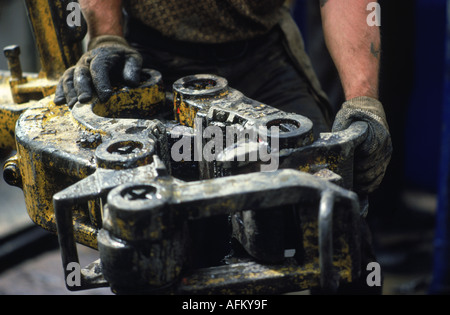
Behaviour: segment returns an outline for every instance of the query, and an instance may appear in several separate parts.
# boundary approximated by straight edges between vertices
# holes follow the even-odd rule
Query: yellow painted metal
[[[26,143],[16,143],[16,125],[23,113],[27,113],[23,121],[27,122],[24,130],[35,129],[36,137],[45,142],[49,137],[67,146],[72,143],[72,152],[77,151],[76,144],[72,142],[77,126],[69,114],[68,107],[56,107],[52,101],[53,96],[59,78],[69,66],[73,65],[81,57],[82,49],[81,41],[66,39],[62,29],[61,19],[64,9],[60,1],[40,0],[26,0],[26,5],[40,58],[42,68],[39,74],[29,73],[21,74],[19,54],[20,50],[13,50],[15,55],[11,58],[11,49],[5,52],[8,56],[10,72],[0,72],[0,149],[17,150],[17,155],[4,166],[7,167],[13,164],[19,168],[28,214],[35,223],[52,232],[56,232],[56,228],[52,202],[52,196],[64,186],[87,176],[88,172],[86,168],[80,167],[76,170],[72,170],[62,178],[58,175],[67,173],[67,169],[58,169],[57,165],[42,157],[42,152],[38,152],[29,148]],[[80,242],[92,247],[96,247],[96,229],[77,219],[76,226],[80,232],[77,237]],[[63,133],[63,124],[74,126],[70,133]],[[61,138],[55,138],[56,132]]]
[[[36,44],[39,52],[42,68],[39,74],[21,74],[19,54],[13,58],[8,58],[9,66],[11,73],[0,72],[0,149],[15,149],[14,133],[15,124],[21,113],[33,105],[36,101],[44,98],[54,93],[59,78],[67,68],[74,64],[82,54],[82,42],[65,38],[61,26],[61,15],[64,9],[60,1],[42,0],[26,0],[29,18],[34,32]]]
[[[103,117],[116,118],[125,117],[128,115],[134,115],[131,113],[141,113],[141,117],[152,117],[161,112],[165,99],[165,94],[161,85],[150,85],[144,88],[143,87],[134,89],[122,88],[115,88],[114,93],[106,103],[102,103],[98,101],[93,104],[92,110],[94,114]]]
[[[51,96],[38,102],[22,114],[18,121],[20,132],[19,137],[26,141],[17,141],[17,161],[20,171],[26,207],[30,218],[38,225],[51,232],[56,233],[56,226],[52,200],[53,195],[60,190],[92,173],[88,165],[78,165],[73,168],[69,168],[65,165],[52,158],[51,153],[58,147],[65,153],[80,156],[79,148],[74,140],[77,136],[76,132],[78,128],[75,121],[71,117],[68,106],[56,106],[52,101]],[[81,243],[95,248],[97,229],[89,223],[89,213],[75,211],[76,239]],[[93,155],[86,152],[85,156]]]
[[[22,187],[29,216],[38,225],[51,232],[56,233],[56,225],[52,199],[54,194],[93,173],[96,167],[94,156],[94,148],[82,148],[76,141],[82,133],[103,130],[91,130],[75,119],[66,105],[56,106],[52,100],[58,77],[79,57],[80,47],[77,43],[71,45],[63,44],[53,20],[50,4],[48,0],[26,0],[41,58],[42,70],[39,75],[24,75],[20,81],[0,72],[0,148],[17,149],[17,155],[7,163],[19,167]],[[146,89],[118,90],[106,105],[95,101],[92,105],[92,113],[99,117],[120,118],[122,112],[130,110],[139,110],[147,112],[150,116],[156,113],[165,96],[160,87],[156,86]],[[74,233],[77,242],[97,249],[97,234],[102,218],[101,201],[93,200],[84,208],[74,209]],[[304,217],[303,244],[305,255],[316,259],[302,266],[304,278],[298,280],[307,287],[318,286],[318,267],[317,220]],[[339,249],[334,260],[341,273],[341,280],[352,281],[352,263],[348,241],[340,236],[335,243]],[[188,105],[180,95],[174,94],[174,115],[181,124],[193,127],[198,108]],[[326,165],[333,170],[339,161],[339,157],[329,156],[322,160],[310,161],[300,166],[301,171],[312,172],[312,166]],[[59,154],[63,154],[79,158],[80,163],[70,165],[59,163],[53,158]],[[292,270],[276,269],[267,269],[267,276],[271,277],[293,272]],[[16,126],[20,127],[20,138],[28,141],[16,141]],[[212,284],[221,278],[211,279]],[[218,98],[225,96],[221,93]],[[114,222],[120,226],[120,222]]]
[[[12,98],[12,103],[21,104],[34,100],[39,100],[54,93],[59,79],[66,69],[76,63],[82,53],[82,46],[81,42],[68,38],[64,35],[63,28],[65,21],[61,22],[64,10],[60,1],[38,0],[26,0],[29,18],[34,32],[36,44],[39,52],[42,69],[39,74],[30,74],[22,75],[21,71],[19,55],[20,49],[4,51],[8,58],[8,62],[11,73],[9,76],[1,75],[0,93],[3,94],[4,84],[8,81]],[[10,102],[5,102],[1,97],[0,106]]]
[[[181,124],[189,127],[194,128],[195,120],[197,114],[201,108],[194,105],[185,101],[182,94],[174,90],[174,111],[175,119]],[[221,99],[226,97],[229,93],[228,89],[224,89],[223,91],[212,97],[211,96],[204,100],[196,96],[196,104],[201,104],[203,100],[206,102],[210,102],[215,99]]]
[[[17,136],[17,163],[20,169],[27,210],[31,219],[38,225],[51,232],[56,232],[56,226],[52,199],[54,194],[93,173],[97,167],[94,156],[95,147],[81,147],[77,141],[85,132],[94,134],[99,131],[106,135],[107,130],[90,130],[84,125],[85,121],[78,121],[73,116],[67,105],[56,106],[53,101],[52,95],[35,103],[22,113],[17,123],[19,130]],[[116,91],[113,97],[105,104],[99,103],[95,98],[91,104],[86,105],[90,110],[89,117],[100,126],[105,125],[111,120],[107,116],[117,117],[124,110],[128,110],[130,106],[134,106],[138,109],[154,113],[160,108],[166,96],[158,84],[134,89],[124,88]],[[84,209],[75,209],[74,216],[75,238],[80,243],[95,248],[97,243],[97,231],[101,221],[101,208],[99,202],[93,201]],[[57,154],[69,156],[78,162],[66,164],[60,161],[65,159]]]
[[[76,62],[82,54],[82,46],[80,42],[75,42],[71,43],[63,37],[62,26],[61,22],[66,24],[66,21],[61,21],[61,12],[66,9],[61,7],[61,1],[37,0],[26,0],[29,16],[35,37],[36,43],[40,56],[42,67],[40,77],[44,77],[50,80],[58,80],[65,70]]]
[[[29,108],[32,103],[28,103],[18,104],[14,102],[13,96],[9,82],[10,78],[9,73],[10,72],[0,71],[0,149],[13,150],[15,149],[15,124],[17,120],[22,112]]]

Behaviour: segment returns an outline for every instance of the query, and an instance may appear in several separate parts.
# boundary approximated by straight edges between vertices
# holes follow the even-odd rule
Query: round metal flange
[[[134,135],[124,135],[126,136],[117,137],[105,142],[98,146],[95,152],[95,156],[97,161],[97,165],[102,168],[113,169],[125,169],[150,164],[153,160],[153,156],[155,152],[155,143],[151,138]]]
[[[260,122],[260,126],[267,128],[267,137],[271,144],[273,142],[273,138],[277,136],[279,143],[279,149],[296,148],[311,144],[314,140],[313,135],[313,124],[311,120],[304,116],[295,114],[291,114],[287,115],[274,115],[263,117]]]
[[[228,87],[228,83],[226,79],[215,75],[209,74],[198,74],[181,78],[173,84],[173,89],[176,93],[180,93],[184,98],[195,98],[209,96],[215,96],[220,95],[227,91]]]
[[[105,207],[105,215],[103,227],[109,231],[115,236],[121,239],[129,241],[133,241],[145,239],[147,240],[151,239],[155,240],[162,237],[161,233],[167,223],[163,217],[169,213],[161,212],[167,200],[167,188],[156,183],[147,183],[135,182],[121,185],[110,191],[107,197],[107,203]],[[123,222],[118,226],[117,222]]]
[[[158,71],[150,69],[143,69],[141,74],[142,82],[140,86],[135,88],[123,87],[116,87],[112,96],[107,102],[101,103],[97,97],[92,102],[84,103],[77,102],[72,109],[71,113],[74,119],[87,131],[101,134],[116,133],[118,129],[125,129],[138,124],[139,121],[143,121],[151,118],[165,110],[165,93],[163,89],[162,76]]]

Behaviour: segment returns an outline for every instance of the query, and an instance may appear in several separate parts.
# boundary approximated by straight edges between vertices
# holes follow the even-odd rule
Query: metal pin
[[[11,78],[17,80],[22,80],[23,78],[21,65],[19,57],[20,53],[20,47],[17,45],[11,45],[4,48],[4,54],[8,61],[8,67],[11,73]]]

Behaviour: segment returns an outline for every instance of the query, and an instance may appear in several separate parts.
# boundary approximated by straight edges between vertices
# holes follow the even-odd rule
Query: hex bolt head
[[[145,186],[139,185],[141,186],[132,187],[128,189],[127,189],[122,193],[124,198],[131,201],[137,200],[141,200],[152,199],[156,191],[156,188],[152,186]]]

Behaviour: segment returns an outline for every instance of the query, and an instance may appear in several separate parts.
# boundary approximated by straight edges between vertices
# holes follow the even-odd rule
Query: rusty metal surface
[[[76,63],[82,53],[81,41],[86,34],[87,28],[83,18],[81,27],[70,28],[65,21],[68,13],[66,9],[68,1],[29,0],[25,2],[40,58],[42,68],[39,74],[22,73],[20,58],[20,47],[12,45],[4,48],[4,55],[8,62],[9,72],[0,72],[0,149],[15,149],[14,137],[15,123],[22,112],[34,105],[36,101],[53,94],[56,88],[57,81],[66,69]]]
[[[157,70],[143,69],[141,86],[133,89],[119,85],[108,102],[102,104],[97,98],[86,104],[78,103],[71,109],[52,103],[57,77],[78,59],[83,31],[66,29],[64,7],[66,1],[26,0],[41,57],[42,71],[38,76],[21,73],[18,47],[7,47],[5,53],[9,61],[10,73],[0,78],[0,95],[9,90],[10,96],[0,98],[0,147],[18,152],[4,164],[4,180],[23,190],[27,213],[35,224],[59,237],[64,276],[69,277],[69,264],[80,263],[77,243],[98,251],[99,258],[81,269],[81,285],[73,287],[66,282],[67,289],[76,291],[108,286],[116,293],[227,294],[237,293],[256,294],[295,291],[320,286],[334,292],[341,283],[351,283],[359,278],[361,257],[358,218],[366,214],[361,198],[351,191],[353,183],[353,152],[366,136],[367,124],[355,123],[346,131],[324,134],[314,140],[311,121],[306,117],[288,113],[251,99],[229,86],[225,78],[207,74],[184,77],[174,83],[172,96],[163,90],[162,77]],[[199,221],[208,225],[208,219],[216,217],[230,221],[230,238],[235,246],[225,260],[203,268],[196,267],[193,256],[199,252],[197,236],[192,233]],[[214,137],[202,133],[215,127]],[[236,133],[229,142],[229,130]]]
[[[241,280],[227,276],[216,282],[216,292],[273,292],[296,287],[303,289],[323,283],[320,274],[350,282],[359,275],[359,243],[356,231],[349,233],[360,213],[358,197],[347,189],[351,184],[351,160],[354,148],[365,135],[365,124],[354,124],[348,131],[334,134],[324,134],[314,142],[311,136],[311,123],[304,117],[292,116],[243,96],[240,92],[228,87],[224,79],[212,75],[183,78],[182,88],[174,89],[174,117],[189,116],[195,106],[195,116],[206,127],[213,125],[236,125],[255,128],[272,121],[281,124],[286,121],[298,123],[280,135],[282,169],[272,172],[250,172],[261,167],[261,161],[242,160],[236,164],[240,150],[229,150],[217,160],[175,161],[171,158],[172,130],[177,137],[182,133],[194,144],[194,121],[167,119],[168,113],[160,75],[155,71],[149,71],[146,81],[138,89],[119,88],[108,104],[76,104],[71,111],[65,106],[55,106],[49,97],[37,102],[19,117],[16,126],[17,155],[6,163],[5,170],[10,183],[23,188],[28,213],[35,223],[59,236],[64,267],[78,260],[75,241],[99,250],[102,259],[83,269],[82,287],[70,288],[76,290],[109,285],[116,293],[166,291],[169,284],[173,292],[204,292],[212,289],[195,275],[178,284],[185,271],[190,272],[186,257],[190,254],[189,222],[219,215],[231,215],[235,237],[251,256],[271,264],[284,262],[285,236],[279,237],[274,234],[284,230],[283,225],[272,226],[264,233],[269,233],[263,242],[252,231],[256,228],[261,231],[275,217],[282,221],[293,215],[299,222],[294,228],[300,237],[294,246],[296,263],[290,266],[277,267],[253,266],[262,270],[249,282],[244,273]],[[321,224],[318,213],[325,191],[333,197],[326,207],[342,215],[335,214],[331,223]],[[149,191],[141,200],[137,197],[124,199],[120,189]],[[269,279],[264,267],[273,270],[272,287],[263,284]],[[178,178],[187,169],[194,177],[187,181]],[[206,84],[194,85],[191,80],[198,84],[207,81],[221,88],[211,90]],[[150,113],[149,119],[133,118],[133,107],[138,118],[144,112]],[[219,274],[228,268],[212,266],[211,272]],[[326,230],[326,242],[319,241],[320,229]],[[279,267],[286,272],[277,286]],[[231,276],[237,267],[232,264],[228,266]],[[254,143],[253,148],[259,149],[260,143]],[[161,115],[155,116],[151,114],[159,111]]]
[[[332,275],[342,281],[352,281],[359,273],[359,261],[357,233],[339,229],[319,228],[317,212],[324,192],[332,192],[333,198],[327,209],[346,209],[347,216],[341,220],[336,214],[332,226],[352,227],[359,214],[358,196],[332,183],[349,184],[351,177],[351,159],[354,148],[364,136],[365,124],[356,124],[348,131],[332,135],[325,134],[315,141],[310,138],[310,125],[306,118],[291,116],[247,98],[226,85],[213,92],[205,85],[197,86],[188,84],[182,87],[195,96],[192,101],[183,96],[185,104],[196,107],[196,117],[203,117],[204,127],[224,122],[222,117],[228,117],[231,124],[256,126],[274,120],[306,121],[306,128],[280,135],[288,140],[279,155],[286,160],[295,155],[296,166],[273,172],[247,174],[249,169],[258,169],[261,161],[240,161],[236,167],[228,152],[226,157],[217,161],[171,161],[170,146],[171,130],[179,136],[179,122],[162,118],[154,119],[130,118],[130,107],[126,104],[145,104],[145,111],[151,112],[151,108],[164,108],[164,94],[160,87],[160,75],[151,71],[147,82],[135,90],[119,89],[113,99],[115,105],[110,112],[101,111],[98,103],[76,105],[71,112],[66,106],[55,106],[49,98],[41,100],[21,115],[17,123],[16,137],[18,153],[14,160],[10,160],[4,169],[19,178],[22,185],[29,214],[35,223],[55,233],[58,227],[64,266],[78,260],[74,242],[100,249],[102,259],[83,270],[83,284],[80,289],[109,285],[117,292],[164,290],[169,283],[174,287],[188,266],[185,258],[189,255],[188,222],[218,215],[232,215],[234,234],[251,256],[270,262],[284,262],[284,238],[270,237],[269,244],[253,238],[252,228],[267,224],[267,212],[269,218],[285,216],[284,208],[292,209],[301,223],[295,227],[301,237],[296,245],[298,266],[284,269],[287,273],[282,282],[287,289],[296,286],[302,289],[321,283],[319,269],[329,269]],[[268,276],[262,271],[260,276],[254,276],[250,286],[243,277],[241,289],[257,293],[280,290],[261,285]],[[150,190],[142,200],[114,197],[116,189]],[[234,290],[236,280],[229,277],[217,283],[217,292],[229,292]],[[222,78],[201,76],[194,78],[183,78],[186,81],[226,82]],[[328,234],[329,245],[319,245],[319,229],[326,229]],[[195,181],[178,179],[176,174],[183,174],[185,169],[196,175]],[[314,163],[309,162],[314,153],[324,157],[332,157],[333,163],[313,159]],[[332,165],[336,171],[342,163],[350,172],[338,175],[330,170]],[[190,281],[193,292],[202,292],[202,283],[193,283],[194,276]],[[177,101],[177,90],[174,95],[175,114],[184,114]],[[283,229],[282,224],[265,231],[270,235]],[[195,126],[185,126],[185,135],[192,136]],[[323,246],[332,252],[318,260]],[[266,209],[266,219],[259,220],[256,215]],[[255,217],[245,220],[245,213],[255,213]],[[293,170],[307,167],[310,173]],[[279,249],[276,253],[270,253],[269,246]],[[140,102],[133,101],[133,95],[138,95]],[[328,267],[319,267],[324,261],[328,262]],[[125,273],[117,271],[127,265]],[[192,164],[196,164],[196,172],[192,172]],[[235,268],[230,264],[230,275]],[[190,291],[186,287],[178,292]],[[289,142],[289,135],[296,140]],[[251,111],[255,107],[257,116]],[[335,242],[332,232],[337,235]],[[126,118],[121,118],[122,110]],[[301,159],[302,154],[309,159]]]
[[[70,1],[65,0],[61,1],[37,0],[25,0],[29,17],[36,40],[36,44],[39,52],[42,68],[40,76],[49,80],[57,81],[67,68],[75,64],[78,60],[82,53],[81,41],[86,34],[87,28],[84,19],[82,19],[82,27],[75,27],[71,28],[66,22],[67,16],[70,12],[66,10],[67,5]]]

